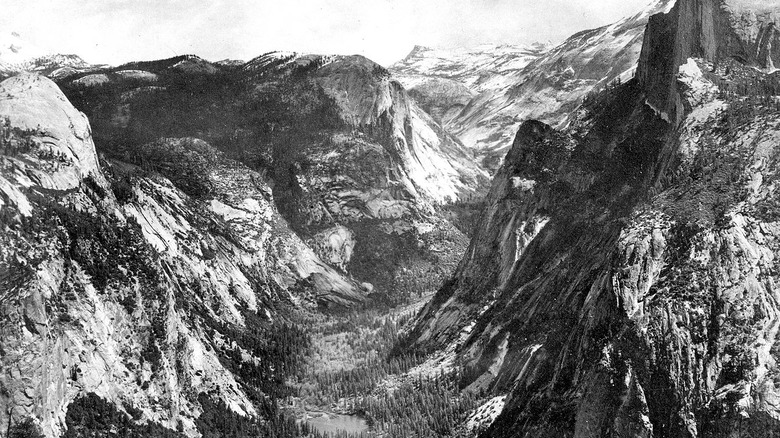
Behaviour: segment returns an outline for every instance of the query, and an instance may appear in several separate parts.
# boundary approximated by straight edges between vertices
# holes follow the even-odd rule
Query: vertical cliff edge
[[[365,289],[324,262],[289,227],[276,208],[270,188],[263,176],[228,158],[207,143],[195,138],[163,139],[138,149],[139,159],[155,163],[156,170],[101,159],[96,152],[88,119],[73,107],[53,81],[34,74],[23,74],[0,82],[0,430],[14,432],[13,426],[30,420],[48,437],[83,436],[83,422],[115,411],[111,420],[126,427],[118,432],[135,436],[199,436],[207,431],[200,419],[204,412],[245,416],[260,425],[277,421],[276,397],[296,357],[278,351],[275,346],[283,336],[287,351],[295,350],[296,332],[282,319],[288,310],[321,304],[355,305],[365,301]],[[96,399],[113,408],[97,412]]]
[[[697,0],[693,1],[678,1],[669,13],[653,15],[648,23],[636,75],[648,95],[647,102],[668,117],[679,123],[684,113],[683,102],[679,98],[679,89],[675,80],[680,66],[686,63],[688,58],[701,58],[716,65],[735,59],[745,65],[758,68],[768,73],[775,72],[775,64],[780,58],[780,35],[777,31],[780,6],[774,2],[755,2],[743,0],[721,0],[717,1]]]
[[[778,162],[778,76],[774,74],[776,3],[681,0],[669,12],[650,19],[636,78],[585,103],[585,112],[563,133],[535,120],[523,124],[494,181],[476,233],[457,271],[423,310],[410,333],[410,345],[429,352],[461,339],[456,351],[464,390],[505,398],[501,414],[481,436],[496,437],[771,437],[780,433],[780,371],[778,367],[780,314],[776,260],[780,256],[777,190]]]

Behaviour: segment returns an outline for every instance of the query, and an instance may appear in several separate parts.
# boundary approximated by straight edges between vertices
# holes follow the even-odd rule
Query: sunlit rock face
[[[341,134],[330,137],[330,146],[321,149],[311,148],[304,154],[317,164],[301,171],[296,181],[310,203],[297,223],[305,222],[317,236],[328,233],[333,225],[345,228],[351,236],[345,242],[349,251],[349,263],[338,263],[357,277],[370,282],[380,291],[412,289],[418,291],[435,288],[453,266],[466,244],[465,236],[451,224],[436,213],[436,206],[478,198],[485,190],[487,174],[463,145],[440,126],[410,98],[405,89],[380,66],[360,56],[330,58],[310,75],[336,103],[340,117],[353,131],[358,130],[360,136]]]
[[[722,24],[762,21],[731,19],[713,28],[715,40],[706,29],[659,36],[650,25],[646,36],[641,69],[662,69],[679,47],[696,48],[676,61],[670,84],[650,74],[609,90],[587,104],[568,131],[559,131],[541,122],[524,122],[495,179],[478,230],[455,276],[442,288],[417,319],[411,334],[413,347],[434,351],[456,341],[463,328],[472,328],[458,349],[468,390],[486,390],[498,396],[508,393],[502,412],[484,436],[498,437],[599,436],[686,437],[775,436],[780,430],[777,333],[776,260],[778,256],[776,198],[778,107],[774,96],[778,79],[756,58],[746,58],[734,52],[735,35],[759,34],[761,29]],[[684,28],[683,11],[720,11],[729,18],[736,5],[681,0],[669,13],[650,20]],[[658,90],[669,90],[678,111],[657,102]],[[765,5],[758,5],[752,14],[746,5],[740,17],[765,17]],[[716,61],[707,54],[725,54]]]
[[[68,405],[76,398],[92,392],[123,410],[132,408],[135,416],[196,437],[195,420],[200,414],[199,393],[223,400],[232,411],[256,415],[255,400],[248,395],[245,384],[225,359],[247,326],[271,322],[280,308],[328,303],[349,306],[364,301],[365,289],[324,261],[290,229],[276,209],[270,187],[261,175],[226,157],[205,142],[194,138],[164,139],[138,148],[139,159],[156,163],[156,171],[120,162],[98,160],[86,117],[73,108],[56,85],[42,76],[27,74],[0,82],[0,307],[0,370],[0,428],[5,431],[9,423],[31,417],[49,438],[62,434]],[[243,349],[242,360],[256,363],[252,352]]]
[[[189,57],[133,63],[114,69],[62,79],[60,83],[79,108],[89,115],[98,144],[108,155],[124,149],[121,159],[133,161],[136,148],[161,138],[189,136],[201,138],[266,176],[272,190],[274,203],[291,228],[330,267],[360,283],[370,283],[375,297],[385,297],[398,291],[420,293],[435,289],[457,261],[468,240],[440,211],[448,205],[479,200],[489,185],[488,173],[476,162],[473,154],[422,110],[385,68],[361,56],[327,56],[271,52],[239,66],[211,65],[198,71],[180,68],[183,63],[202,65],[205,61]]]
[[[405,89],[380,66],[363,57],[337,57],[316,71],[315,79],[336,101],[339,106],[341,117],[352,126],[366,129],[391,155],[400,159],[393,170],[404,175],[408,182],[404,181],[405,188],[412,194],[429,202],[438,203],[454,202],[474,195],[479,192],[486,179],[486,174],[474,161],[473,155],[459,142],[436,123],[410,99]]]
[[[64,190],[76,188],[82,179],[93,173],[97,179],[103,177],[98,170],[97,158],[88,122],[85,116],[73,108],[56,85],[48,79],[32,74],[26,74],[3,81],[0,90],[0,113],[4,115],[11,128],[22,130],[30,133],[31,141],[43,144],[38,150],[35,161],[26,170],[36,183],[47,189]]]

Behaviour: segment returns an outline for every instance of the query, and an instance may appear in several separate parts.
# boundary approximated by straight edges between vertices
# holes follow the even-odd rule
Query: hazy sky
[[[652,0],[273,0],[0,0],[0,32],[19,32],[24,39],[48,51],[79,54],[88,61],[116,64],[131,60],[154,59],[192,53],[214,61],[226,58],[249,59],[271,50],[289,50],[318,53],[362,54],[380,63],[387,65],[403,57],[416,44],[438,47],[471,46],[484,43],[531,43],[537,41],[560,41],[576,31],[607,24],[639,10]]]

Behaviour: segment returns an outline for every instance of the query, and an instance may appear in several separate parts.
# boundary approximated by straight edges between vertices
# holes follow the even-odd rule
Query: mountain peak
[[[5,65],[18,65],[26,62],[32,59],[40,57],[45,55],[45,51],[28,42],[18,32],[12,32],[8,33],[0,33],[0,66]]]
[[[42,49],[28,42],[18,32],[11,32],[7,34],[0,34],[0,75],[11,75],[23,72],[33,72],[53,77],[78,71],[88,70],[96,67],[83,60],[80,56],[73,54],[55,54]]]

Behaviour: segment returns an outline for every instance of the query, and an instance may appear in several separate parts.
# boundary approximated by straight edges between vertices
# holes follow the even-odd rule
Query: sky
[[[469,47],[481,44],[528,44],[536,42],[559,42],[575,32],[608,24],[642,9],[651,0],[274,0],[0,0],[0,33],[18,32],[25,41],[49,53],[76,53],[89,62],[115,65],[133,60],[159,59],[184,54],[195,54],[213,61],[229,58],[247,60],[269,51],[284,50],[325,54],[361,54],[383,65],[388,65],[403,58],[415,45],[444,48]]]

